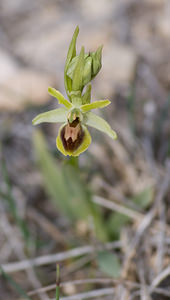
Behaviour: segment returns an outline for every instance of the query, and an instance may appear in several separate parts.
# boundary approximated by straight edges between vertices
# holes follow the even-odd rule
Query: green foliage
[[[109,231],[112,238],[116,239],[114,240],[119,240],[122,228],[127,224],[130,222],[130,218],[128,216],[115,212],[114,214],[113,212],[109,218],[107,225]]]
[[[86,201],[90,196],[85,187],[81,182],[80,176],[77,176],[75,169],[68,165],[63,165],[62,168],[58,165],[48,151],[46,147],[45,141],[42,135],[39,131],[36,131],[34,135],[34,145],[39,166],[41,170],[43,176],[45,187],[50,195],[54,202],[61,211],[74,221],[76,217],[84,219],[88,215],[89,211],[87,204],[86,206]]]
[[[43,176],[44,182],[44,186],[49,195],[53,201],[53,202],[63,214],[67,215],[68,218],[72,221],[81,220],[85,220],[88,222],[90,217],[93,220],[98,238],[103,241],[107,240],[107,235],[100,210],[91,200],[91,193],[87,187],[87,184],[83,180],[80,173],[79,169],[70,164],[63,164],[61,167],[54,159],[47,149],[45,141],[42,134],[38,131],[36,131],[33,138],[34,146],[38,163]]]
[[[154,197],[153,189],[152,187],[148,187],[134,197],[132,199],[135,204],[140,208],[142,209],[146,209],[150,206],[153,201],[153,195]]]
[[[100,270],[106,274],[112,277],[116,277],[115,278],[119,277],[120,273],[121,265],[119,259],[117,255],[109,252],[107,251],[101,251],[103,252],[99,252],[97,256],[97,263]]]

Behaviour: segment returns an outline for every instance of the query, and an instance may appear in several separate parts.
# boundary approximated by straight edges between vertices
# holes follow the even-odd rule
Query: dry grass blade
[[[22,243],[21,243],[17,237],[17,236],[12,227],[9,223],[4,213],[3,215],[2,213],[0,223],[1,221],[1,227],[3,230],[9,242],[9,246],[13,249],[18,259],[24,259],[25,257],[25,256]],[[31,268],[27,270],[26,271],[26,272],[28,280],[34,288],[38,288],[41,287],[41,283],[37,277],[33,269]],[[47,296],[44,291],[43,293],[39,295],[39,298],[42,300],[48,300],[48,296]],[[6,273],[5,268],[4,270],[3,265],[1,266],[4,272]]]
[[[170,266],[167,267],[167,268],[163,270],[160,274],[157,274],[159,275],[155,278],[154,279],[151,285],[152,287],[152,288],[157,286],[161,281],[169,275],[170,275]]]
[[[114,293],[114,288],[104,288],[102,289],[94,290],[87,292],[81,293],[71,296],[61,297],[60,300],[79,300],[90,299],[98,297],[103,297],[109,295],[113,295]],[[55,300],[54,298],[53,300]]]
[[[134,221],[139,221],[144,218],[142,214],[138,212],[128,208],[124,206],[111,201],[99,196],[94,196],[93,198],[93,202],[111,210],[116,211],[120,213],[129,217],[130,218],[136,220]]]
[[[134,282],[127,280],[120,279],[104,278],[89,278],[87,279],[82,279],[71,281],[65,282],[61,282],[60,286],[63,287],[67,285],[74,285],[93,284],[116,284],[114,285],[120,284],[125,286],[129,288],[130,289],[140,289],[143,287],[140,283]],[[150,293],[154,291],[158,293],[166,296],[170,296],[170,291],[167,291],[162,288],[151,287],[150,285],[145,285],[145,286]],[[28,292],[29,297],[30,296],[40,293],[44,291],[50,291],[56,288],[56,286],[55,284],[51,284],[51,285],[32,291]],[[169,272],[170,274],[170,269]]]
[[[117,242],[112,242],[97,246],[96,247],[92,246],[87,246],[75,248],[74,249],[59,253],[50,255],[47,255],[39,257],[32,259],[23,260],[18,262],[11,263],[2,265],[2,267],[6,273],[10,273],[23,270],[30,268],[34,266],[39,266],[46,265],[51,263],[55,263],[61,261],[66,260],[66,259],[80,256],[95,252],[96,251],[106,249],[108,250],[112,249],[121,248],[121,242],[119,241]]]
[[[127,274],[128,270],[131,260],[135,254],[137,249],[138,244],[142,236],[151,223],[155,215],[155,209],[152,209],[144,218],[140,224],[137,231],[135,236],[133,240],[132,240],[130,244],[129,249],[126,253],[124,260],[124,264],[122,270],[122,277],[125,278],[127,277]]]

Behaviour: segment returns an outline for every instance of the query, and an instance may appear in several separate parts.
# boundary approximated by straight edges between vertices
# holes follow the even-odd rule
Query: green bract
[[[68,100],[58,91],[50,87],[48,89],[49,94],[58,99],[59,104],[65,105],[63,107],[40,114],[33,119],[33,124],[36,125],[44,122],[63,123],[59,130],[56,142],[57,147],[64,155],[77,156],[88,148],[91,142],[91,137],[86,126],[87,125],[95,128],[105,133],[111,138],[116,139],[117,137],[116,133],[111,128],[109,124],[102,118],[91,112],[91,109],[102,108],[110,104],[110,100],[99,100],[91,103],[91,84],[89,83],[97,74],[101,68],[101,58],[102,46],[99,47],[96,52],[92,52],[87,54],[84,51],[84,47],[82,47],[79,55],[76,55],[76,41],[79,31],[78,26],[73,35],[69,48],[65,65],[64,77],[65,87],[69,100]],[[85,93],[84,91],[85,85],[86,87]]]

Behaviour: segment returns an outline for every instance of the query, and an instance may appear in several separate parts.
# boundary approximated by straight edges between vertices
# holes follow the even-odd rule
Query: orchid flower
[[[53,88],[49,87],[48,91],[50,95],[58,99],[59,104],[63,104],[63,107],[42,113],[37,116],[32,120],[34,126],[44,122],[55,123],[63,123],[59,129],[58,135],[56,140],[56,144],[59,151],[66,156],[78,156],[88,148],[91,142],[91,137],[89,132],[87,126],[93,127],[103,132],[113,139],[117,138],[115,131],[113,131],[108,123],[102,118],[90,111],[97,108],[103,108],[110,104],[110,100],[99,100],[90,103],[91,99],[91,84],[89,83],[97,74],[101,68],[101,56],[102,46],[99,47],[96,52],[92,52],[88,54],[84,54],[84,47],[82,47],[80,54],[76,56],[76,40],[80,29],[77,27],[74,33],[69,49],[65,66],[64,77],[65,87],[69,100],[66,99],[60,92]],[[86,90],[83,94],[83,90],[86,85]]]

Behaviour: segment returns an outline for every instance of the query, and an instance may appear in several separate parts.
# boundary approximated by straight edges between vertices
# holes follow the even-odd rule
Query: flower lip
[[[79,118],[77,118],[71,123],[68,122],[62,129],[60,135],[64,148],[66,151],[73,152],[78,149],[78,147],[82,144],[84,136],[84,132],[80,123]]]

